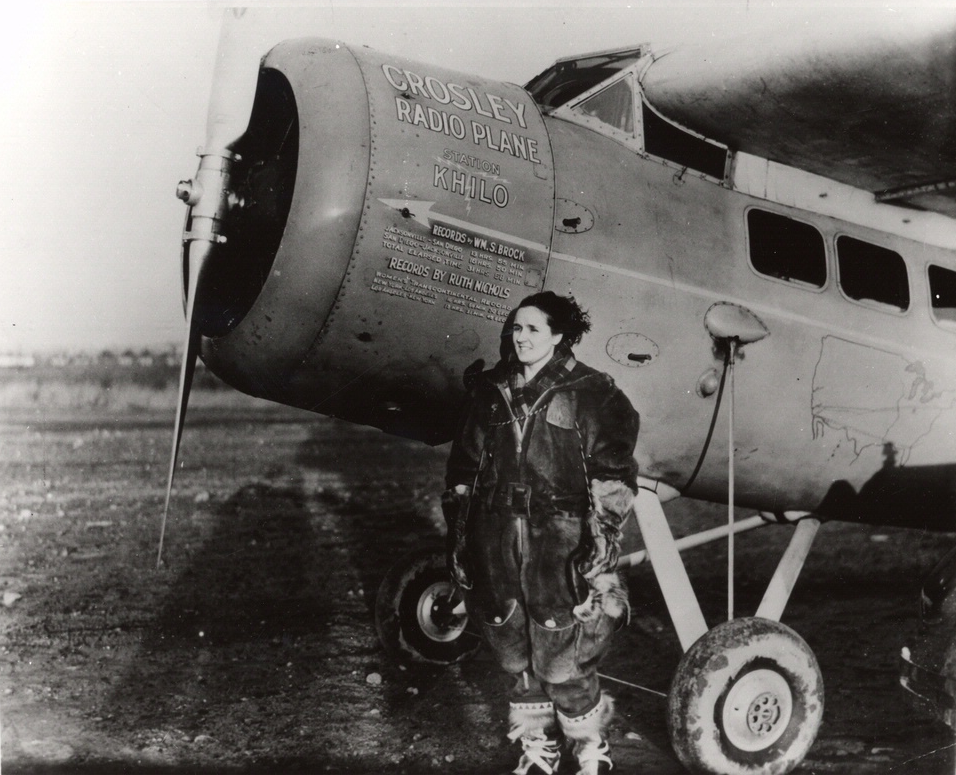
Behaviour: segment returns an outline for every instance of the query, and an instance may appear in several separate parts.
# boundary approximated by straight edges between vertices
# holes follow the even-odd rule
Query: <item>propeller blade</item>
[[[245,132],[255,97],[262,43],[258,39],[259,33],[252,22],[242,23],[248,8],[230,8],[224,9],[213,77],[213,84],[207,116],[207,133],[204,154],[221,154],[238,138]]]
[[[189,268],[187,284],[186,335],[180,372],[177,407],[174,426],[174,436],[172,446],[157,559],[157,568],[161,567],[165,533],[175,471],[189,397],[201,340],[201,335],[195,320],[195,306],[200,277],[212,243],[204,242],[193,242],[190,247],[207,248],[195,251],[202,254],[195,256],[190,255],[188,260]]]
[[[240,23],[246,9],[226,9],[223,14],[207,120],[205,148],[200,152],[200,164],[194,181],[180,182],[176,195],[191,207],[184,236],[186,317],[186,334],[179,380],[178,398],[157,561],[157,568],[161,567],[164,541],[175,471],[194,372],[202,338],[196,314],[196,308],[203,270],[216,245],[225,239],[220,233],[221,221],[228,209],[229,180],[233,159],[231,145],[245,132],[254,101],[259,62],[253,38],[255,34],[254,25]]]

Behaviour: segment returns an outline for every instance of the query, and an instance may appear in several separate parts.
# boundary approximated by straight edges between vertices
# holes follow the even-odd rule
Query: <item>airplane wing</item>
[[[924,8],[898,12],[883,9],[877,14],[857,7],[840,16],[817,9],[818,18],[794,17],[793,22],[764,29],[744,19],[745,33],[731,39],[719,35],[702,44],[655,52],[656,59],[645,71],[641,81],[648,101],[664,115],[731,148],[820,175],[875,193],[877,200],[916,207],[956,217],[956,10]]]

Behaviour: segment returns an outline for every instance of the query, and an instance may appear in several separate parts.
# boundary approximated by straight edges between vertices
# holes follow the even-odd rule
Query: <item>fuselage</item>
[[[937,506],[940,523],[952,525],[956,380],[956,331],[931,310],[930,266],[954,268],[953,251],[734,191],[698,176],[680,177],[673,169],[579,127],[556,121],[548,123],[557,165],[558,197],[573,198],[592,209],[602,227],[578,234],[556,232],[548,275],[548,287],[573,294],[594,311],[595,328],[581,347],[581,357],[611,373],[640,409],[643,416],[638,455],[643,474],[681,489],[696,462],[713,415],[715,395],[700,395],[699,382],[708,370],[724,368],[703,320],[711,305],[730,302],[751,310],[771,332],[765,340],[746,346],[736,368],[735,457],[738,502],[771,511],[832,509],[832,515],[854,513],[858,519],[894,519],[873,510],[906,505],[910,520]],[[771,213],[810,227],[819,235],[824,265],[818,285],[761,274],[751,259],[749,212]],[[898,253],[905,265],[909,302],[906,311],[872,300],[851,298],[840,284],[836,240],[843,236]],[[704,465],[691,493],[716,501],[726,498],[728,410],[724,406]],[[631,364],[608,355],[616,336],[650,339],[651,360]],[[881,482],[888,480],[864,502],[856,496]],[[950,497],[932,504],[944,491]]]
[[[703,323],[714,304],[737,305],[760,319],[770,335],[741,349],[734,370],[736,502],[765,512],[810,511],[829,517],[953,529],[956,504],[956,328],[952,314],[956,253],[907,231],[902,209],[886,206],[888,228],[796,207],[790,191],[757,194],[734,184],[735,158],[729,149],[723,173],[707,160],[702,171],[652,152],[642,141],[637,77],[620,79],[638,110],[634,124],[587,108],[544,109],[523,89],[328,41],[290,41],[264,58],[260,90],[236,176],[249,189],[245,205],[230,216],[241,239],[216,260],[204,293],[208,321],[202,357],[226,381],[252,394],[439,444],[451,436],[466,393],[466,376],[498,361],[509,311],[527,294],[543,289],[572,294],[591,314],[593,329],[577,349],[579,359],[613,376],[642,415],[637,457],[643,475],[691,496],[722,502],[727,495],[729,393],[725,393],[701,471],[687,489],[715,414],[725,353]],[[600,96],[603,88],[590,83],[578,92]]]

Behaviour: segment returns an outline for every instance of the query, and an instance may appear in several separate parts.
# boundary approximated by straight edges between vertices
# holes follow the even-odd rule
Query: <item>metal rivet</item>
[[[502,621],[502,617],[498,616],[496,616],[494,620],[496,624],[497,622],[499,625]]]
[[[545,622],[546,627],[553,628],[557,626],[555,621],[552,619],[550,619]]]

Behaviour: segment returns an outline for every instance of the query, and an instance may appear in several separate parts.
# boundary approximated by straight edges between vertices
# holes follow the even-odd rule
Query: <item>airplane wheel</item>
[[[758,773],[785,774],[799,765],[815,740],[823,715],[823,685],[819,666],[810,648],[793,630],[775,621],[758,618],[741,618],[719,625],[705,634],[684,654],[671,685],[668,700],[668,726],[673,747],[683,765],[693,772],[726,775],[754,775]]]
[[[461,600],[460,592],[450,579],[443,552],[429,547],[412,553],[395,563],[389,570],[381,583],[376,597],[375,618],[378,635],[384,647],[398,659],[441,664],[450,664],[467,659],[481,646],[480,638],[466,629],[468,616],[451,613]]]

